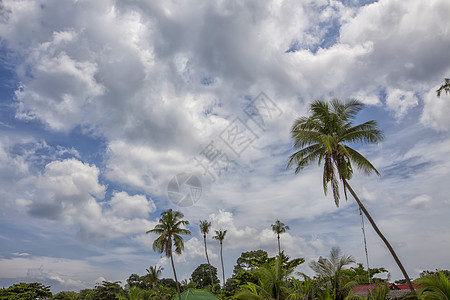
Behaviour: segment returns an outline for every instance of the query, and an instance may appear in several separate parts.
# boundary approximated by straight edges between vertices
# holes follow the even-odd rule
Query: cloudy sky
[[[244,251],[264,249],[274,256],[277,252],[276,237],[269,228],[277,218],[292,228],[281,239],[283,248],[290,257],[304,257],[307,262],[327,255],[334,245],[365,263],[360,214],[353,198],[336,208],[332,198],[323,194],[320,167],[313,165],[296,175],[285,167],[293,151],[289,131],[294,118],[308,114],[308,106],[313,99],[356,98],[367,104],[356,121],[377,120],[386,137],[381,145],[354,146],[376,166],[382,176],[355,174],[351,183],[399,255],[411,277],[416,278],[423,269],[450,268],[450,190],[449,186],[450,166],[450,95],[436,96],[436,90],[450,74],[450,2],[445,0],[401,0],[207,1],[88,1],[84,0],[44,1],[2,0],[0,10],[0,287],[23,281],[38,281],[52,286],[53,291],[93,287],[98,280],[125,281],[133,272],[143,276],[150,265],[164,266],[163,277],[173,277],[169,262],[150,248],[155,237],[144,233],[155,226],[161,212],[169,208],[182,211],[193,235],[185,237],[185,252],[174,260],[181,279],[188,279],[193,270],[206,260],[198,224],[201,219],[211,220],[214,229],[229,230],[224,243],[225,276],[230,277],[237,258]],[[197,176],[201,184],[201,194],[193,205],[180,207],[168,198],[168,185],[174,176],[184,173]],[[370,266],[390,269],[391,280],[403,278],[389,253],[366,221]],[[211,263],[220,268],[219,245],[208,236]],[[297,269],[312,275],[306,263]],[[190,191],[186,185],[180,187],[182,193]]]

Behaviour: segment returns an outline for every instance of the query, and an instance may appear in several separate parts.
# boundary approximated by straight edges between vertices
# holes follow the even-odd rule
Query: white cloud
[[[411,200],[407,205],[418,209],[428,209],[430,208],[430,204],[432,200],[430,196],[428,195],[420,195]]]
[[[436,86],[429,91],[424,95],[424,106],[423,113],[420,119],[422,123],[429,126],[434,129],[442,131],[448,131],[450,128],[450,118],[447,117],[450,113],[450,94],[442,93],[439,99],[436,94],[436,90],[440,87]]]
[[[389,89],[387,92],[386,104],[389,109],[394,111],[396,118],[400,119],[405,116],[408,110],[418,105],[419,102],[417,97],[415,96],[413,92],[409,91],[403,91],[399,89]]]
[[[152,200],[148,201],[144,195],[137,195],[131,196],[124,192],[119,192],[115,191],[109,203],[111,205],[111,209],[110,213],[116,216],[126,218],[139,217],[144,218],[148,217],[149,213],[154,212],[156,208]]]

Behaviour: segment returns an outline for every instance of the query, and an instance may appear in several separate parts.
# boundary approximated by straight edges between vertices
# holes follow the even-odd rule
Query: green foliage
[[[153,289],[155,288],[157,283],[158,283],[160,274],[162,273],[163,268],[160,266],[150,266],[148,270],[147,268],[146,270],[148,274],[146,275],[145,276],[145,281],[149,283]]]
[[[303,280],[295,278],[291,278],[288,285],[285,289],[286,295],[287,295],[286,299],[293,300],[302,300],[315,299],[317,294],[318,289],[316,281],[303,274],[300,274],[303,276]]]
[[[421,278],[424,277],[432,276],[436,276],[439,277],[439,273],[443,273],[446,277],[450,279],[450,270],[442,270],[436,269],[435,271],[431,271],[427,270],[424,271],[419,274]]]
[[[174,288],[176,289],[177,284],[176,283],[173,279],[169,278],[164,278],[160,280],[159,281],[159,286]]]
[[[375,283],[373,284],[385,283],[389,280],[385,279],[374,277],[375,275],[388,272],[385,268],[381,267],[382,268],[370,268],[368,272],[363,266],[360,262],[359,264],[358,262],[357,267],[352,267],[349,269],[341,271],[348,277],[350,281],[354,281],[357,284],[362,285],[360,284],[364,284]],[[370,271],[370,283],[369,280],[369,273]]]
[[[41,283],[36,282],[34,283],[23,283],[15,284],[5,289],[0,289],[0,299],[23,300],[27,300],[42,299],[51,298],[52,294],[50,290],[50,286],[46,286]]]
[[[234,267],[233,274],[234,276],[242,272],[248,271],[252,271],[258,268],[259,266],[268,261],[268,254],[266,251],[262,250],[258,250],[254,251],[243,252],[241,255],[237,260],[237,264]]]
[[[355,262],[354,258],[349,255],[342,255],[340,249],[336,247],[333,247],[330,253],[330,257],[328,258],[319,257],[318,261],[312,261],[309,265],[312,270],[316,272],[317,277],[322,286],[329,290],[334,299],[343,299],[348,292],[351,285],[354,284],[349,277],[344,271],[347,266]]]
[[[127,280],[126,289],[129,290],[134,287],[136,287],[140,289],[147,289],[151,287],[150,280],[147,275],[141,276],[140,276],[137,274],[131,274]]]
[[[87,300],[95,300],[95,290],[93,289],[82,289],[84,290],[80,290],[79,296],[80,294],[80,299]]]
[[[430,299],[434,299],[438,300],[443,299],[447,300],[450,299],[450,283],[449,278],[445,276],[444,272],[438,272],[440,273],[422,277],[416,281],[420,285],[419,294],[419,298],[426,300]]]
[[[194,270],[191,276],[191,280],[196,283],[195,289],[196,288],[201,289],[209,285],[214,285],[219,283],[220,282],[217,276],[217,268],[208,264],[201,264]],[[211,272],[213,278],[213,282],[211,282],[211,278],[210,273]]]
[[[101,285],[97,285],[94,290],[94,292],[92,296],[97,300],[112,300],[117,299],[121,296],[125,296],[125,292],[119,284],[119,281],[115,282],[113,282],[103,281]]]
[[[296,267],[305,261],[301,259],[288,260],[290,259],[282,253],[282,254],[273,259],[270,259],[253,272],[254,272],[258,279],[258,284],[248,282],[240,287],[240,291],[234,296],[238,299],[285,299],[288,293],[286,291],[289,284],[289,280]]]
[[[75,300],[82,299],[79,294],[73,291],[62,291],[55,295],[54,295],[52,299],[65,300]]]

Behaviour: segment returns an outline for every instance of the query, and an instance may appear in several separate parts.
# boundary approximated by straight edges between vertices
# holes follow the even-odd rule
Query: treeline
[[[385,268],[373,268],[366,270],[361,263],[356,263],[352,256],[342,254],[339,248],[333,248],[328,257],[309,262],[309,267],[315,272],[315,276],[309,277],[302,273],[295,272],[296,268],[305,262],[303,258],[290,258],[282,252],[274,257],[269,257],[267,251],[261,250],[243,252],[237,260],[233,270],[232,278],[228,278],[224,287],[220,286],[216,268],[207,264],[201,264],[192,273],[190,279],[181,281],[180,286],[181,293],[190,288],[207,290],[220,299],[356,299],[390,299],[390,291],[388,287],[389,273]],[[50,287],[39,283],[20,283],[0,290],[0,299],[44,299],[109,300],[113,299],[124,300],[150,299],[161,300],[178,299],[176,283],[172,278],[160,278],[161,268],[151,266],[145,275],[131,274],[123,287],[117,282],[109,282],[105,281],[92,289],[84,289],[79,292],[65,291],[52,295]],[[446,270],[440,271],[423,271],[414,282],[420,286],[416,294],[419,299],[449,299],[450,293],[450,271]],[[354,287],[370,283],[379,285],[365,296],[354,294]]]

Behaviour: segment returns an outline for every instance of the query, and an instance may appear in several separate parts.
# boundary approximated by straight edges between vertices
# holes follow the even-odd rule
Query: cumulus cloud
[[[432,200],[430,196],[428,195],[420,195],[411,200],[407,205],[418,209],[428,209],[430,208],[430,204]]]
[[[413,92],[409,91],[404,91],[397,89],[389,89],[387,92],[386,104],[389,109],[394,111],[396,118],[400,119],[405,116],[408,110],[418,105],[418,99]]]
[[[2,211],[28,211],[31,216],[77,228],[78,238],[88,242],[127,237],[136,246],[151,246],[152,239],[143,233],[156,224],[147,218],[158,209],[171,205],[165,197],[168,179],[181,172],[198,172],[204,185],[203,196],[194,207],[182,209],[188,219],[195,220],[209,216],[216,229],[228,229],[226,261],[231,265],[239,253],[252,247],[262,247],[276,254],[276,240],[269,227],[278,218],[283,218],[294,230],[283,235],[282,244],[290,255],[312,257],[319,251],[325,256],[337,242],[356,245],[351,239],[358,234],[353,228],[354,204],[350,201],[335,209],[332,199],[324,197],[321,185],[321,168],[312,167],[296,176],[284,170],[290,150],[289,128],[294,117],[308,113],[307,104],[315,98],[357,98],[374,108],[382,122],[389,119],[379,111],[390,110],[400,124],[408,121],[407,114],[423,109],[420,121],[426,126],[441,131],[440,136],[413,124],[413,130],[387,136],[394,142],[365,150],[384,171],[380,180],[353,178],[353,182],[384,223],[395,228],[380,211],[394,207],[416,212],[415,207],[428,207],[430,216],[438,214],[431,204],[448,201],[448,197],[432,189],[437,186],[445,191],[448,166],[442,158],[448,156],[448,95],[435,98],[436,85],[448,74],[450,40],[445,22],[450,10],[448,1],[378,1],[359,7],[356,1],[251,1],[239,3],[223,1],[207,3],[195,1],[154,3],[142,1],[6,1],[2,2],[0,31],[5,47],[14,52],[16,74],[19,82],[14,101],[15,115],[22,123],[40,121],[47,130],[43,136],[54,134],[69,135],[75,131],[104,141],[108,153],[86,153],[75,147],[37,141],[16,141],[0,138],[1,185]],[[247,119],[243,109],[261,90],[274,100],[284,113],[264,130],[257,131],[259,139],[239,157],[234,157],[234,165],[212,184],[192,159],[212,140],[225,149],[217,136],[237,116],[256,131],[257,126]],[[192,263],[203,262],[202,242],[199,234],[186,241],[186,255]],[[32,274],[50,277],[54,274],[33,264]],[[212,258],[217,259],[218,243],[212,243]],[[182,273],[189,275],[188,265]]]

